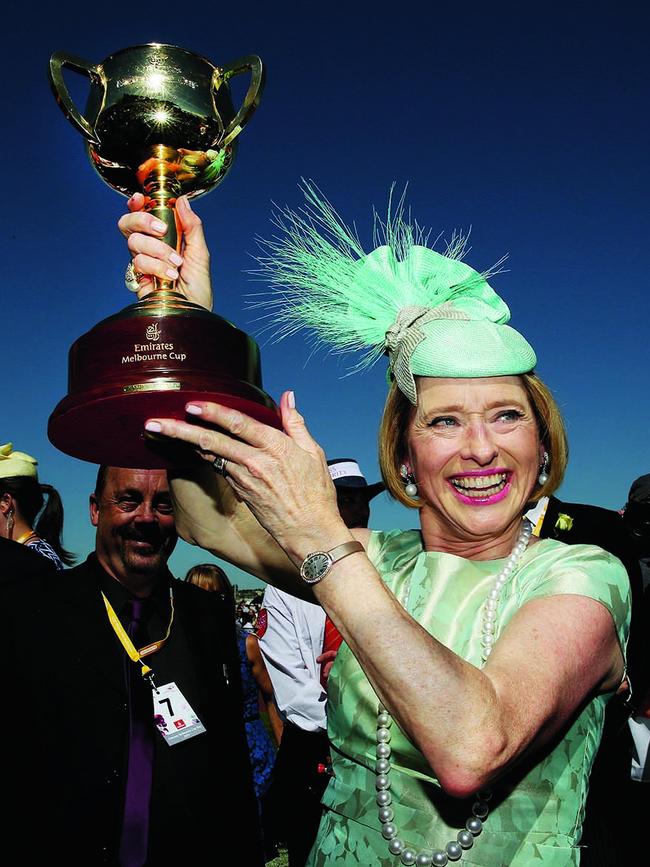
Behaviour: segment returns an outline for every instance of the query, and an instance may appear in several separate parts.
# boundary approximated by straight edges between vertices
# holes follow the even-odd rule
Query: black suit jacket
[[[14,571],[0,588],[3,625],[0,641],[2,679],[19,708],[14,737],[4,738],[3,784],[14,793],[0,848],[6,857],[13,851],[16,864],[37,863],[40,858],[65,855],[67,865],[116,865],[128,749],[128,713],[123,650],[109,624],[91,565],[87,562],[73,569],[46,576],[29,574],[21,582]],[[196,709],[207,730],[200,758],[211,768],[210,783],[193,786],[192,769],[198,737],[170,747],[178,764],[178,783],[168,793],[168,817],[152,833],[149,867],[161,867],[181,863],[231,864],[243,845],[253,865],[263,864],[257,828],[257,810],[242,719],[238,661],[233,622],[218,596],[174,580],[176,629],[181,625],[188,640],[199,687]],[[243,823],[248,829],[243,842],[234,830]],[[177,821],[175,804],[184,818]]]
[[[550,496],[541,532],[541,538],[551,537],[569,544],[593,544],[603,548],[623,560],[629,557],[628,545],[625,540],[625,532],[622,517],[615,511],[587,504],[566,503],[554,496]],[[567,514],[572,520],[571,526],[563,529],[557,526],[559,514]]]
[[[603,736],[591,775],[581,842],[584,847],[581,862],[582,867],[606,867],[613,864],[632,863],[636,857],[635,842],[625,832],[630,816],[640,807],[643,796],[640,784],[630,782],[632,743],[627,721],[630,711],[622,696],[613,696],[607,704]],[[648,637],[643,601],[642,579],[638,561],[627,539],[623,519],[617,512],[585,504],[564,503],[555,497],[550,497],[540,534],[541,538],[554,538],[568,544],[594,544],[620,558],[628,573],[632,592],[632,616],[627,656],[628,672],[636,694],[640,695],[647,677]],[[571,526],[562,530],[557,521],[561,513],[572,518]]]

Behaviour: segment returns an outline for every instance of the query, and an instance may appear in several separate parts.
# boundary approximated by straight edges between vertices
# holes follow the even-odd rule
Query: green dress
[[[559,867],[578,864],[580,834],[589,773],[601,736],[607,695],[600,695],[589,702],[559,740],[502,776],[492,787],[494,792],[483,831],[456,864],[486,867],[544,865]],[[308,863],[309,867],[339,865],[400,865],[400,858],[391,855],[381,834],[375,801],[376,695],[348,647],[343,644],[328,681],[328,723],[334,774],[323,797],[325,812]],[[408,580],[412,581],[407,609],[433,636],[478,668],[481,664],[482,606],[504,561],[471,561],[449,554],[423,551],[419,531],[371,533],[368,555],[389,588],[401,600]],[[626,646],[630,612],[629,580],[621,562],[598,547],[583,545],[569,546],[548,538],[530,546],[503,590],[499,604],[497,635],[525,602],[548,595],[579,594],[598,600],[611,612],[622,651]],[[424,758],[393,723],[390,785],[399,837],[413,850],[444,849],[471,816],[473,799],[456,799],[445,794]]]

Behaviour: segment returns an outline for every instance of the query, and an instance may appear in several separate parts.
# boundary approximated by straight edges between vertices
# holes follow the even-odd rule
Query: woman
[[[548,390],[533,373],[535,354],[522,336],[506,325],[510,312],[482,276],[460,261],[464,246],[456,240],[443,256],[425,247],[398,214],[385,227],[386,243],[367,255],[326,204],[307,189],[313,221],[285,212],[286,238],[274,243],[263,263],[282,292],[286,331],[305,323],[336,348],[365,345],[371,358],[388,353],[392,380],[380,435],[381,470],[390,493],[420,513],[420,531],[383,533],[346,529],[339,516],[323,452],[310,436],[289,391],[281,399],[282,433],[224,407],[194,401],[185,408],[193,423],[154,418],[145,425],[150,434],[188,441],[222,475],[193,482],[186,473],[174,483],[180,534],[264,579],[306,594],[306,582],[346,640],[328,679],[328,731],[333,747],[334,776],[324,796],[325,813],[309,864],[441,865],[457,860],[476,865],[576,865],[587,779],[601,732],[605,703],[622,681],[629,615],[629,581],[619,561],[598,548],[535,540],[523,516],[531,503],[558,488],[566,465],[566,444],[560,414]],[[150,237],[149,220],[136,201],[122,222],[138,270],[153,274],[168,266],[169,249]],[[192,261],[202,259],[193,245]]]
[[[204,564],[199,564],[189,569],[185,577],[186,581],[210,592],[216,592],[234,611],[235,601],[235,597],[234,590],[231,583],[223,569],[217,565],[212,563],[206,563]]]
[[[25,453],[13,450],[12,443],[0,446],[0,536],[31,548],[54,562],[56,568],[60,570],[73,564],[75,558],[63,548],[61,538],[63,527],[63,508],[60,496],[54,487],[38,482],[37,460]]]

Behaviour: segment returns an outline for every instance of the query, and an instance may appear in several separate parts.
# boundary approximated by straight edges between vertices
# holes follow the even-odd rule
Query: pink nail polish
[[[293,390],[292,390],[288,392],[287,399],[288,404],[290,408],[295,409],[296,405],[295,394]]]
[[[158,433],[162,431],[162,427],[160,423],[156,421],[149,421],[145,423],[145,428],[147,431],[154,432]]]
[[[191,404],[186,405],[186,413],[196,415],[201,415],[203,411],[201,407],[197,405]]]

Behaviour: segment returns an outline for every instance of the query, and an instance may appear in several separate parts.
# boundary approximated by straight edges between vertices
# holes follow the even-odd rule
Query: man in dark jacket
[[[625,863],[635,857],[635,844],[624,831],[636,801],[630,778],[632,739],[627,723],[632,710],[629,693],[623,692],[611,698],[607,706],[603,736],[590,778],[589,792],[585,807],[585,820],[583,825],[581,867],[602,867],[616,863]],[[597,545],[620,559],[628,572],[632,593],[632,617],[627,652],[627,673],[632,684],[635,697],[646,677],[644,645],[647,646],[647,635],[644,628],[643,595],[639,563],[622,518],[618,512],[586,504],[566,503],[553,496],[543,499],[530,517],[535,525],[534,532],[542,538],[553,538],[568,544],[586,544]]]
[[[241,711],[234,625],[220,598],[172,578],[166,565],[177,538],[165,471],[100,468],[96,489],[90,499],[90,519],[97,529],[95,551],[82,565],[52,577],[28,576],[21,582],[15,570],[2,586],[4,626],[0,640],[3,675],[13,713],[12,739],[5,738],[4,787],[13,796],[3,835],[3,853],[24,864],[62,858],[66,864],[163,867],[180,863],[230,864],[244,856],[248,864],[263,865],[257,830],[257,814]],[[238,840],[234,828],[247,827],[246,841]]]

